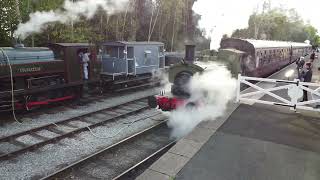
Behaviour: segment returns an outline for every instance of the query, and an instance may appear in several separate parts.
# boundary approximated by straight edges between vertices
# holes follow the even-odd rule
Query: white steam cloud
[[[230,71],[228,71],[226,67],[215,64],[210,64],[212,70],[207,69],[205,73],[194,75],[191,80],[189,86],[191,93],[191,98],[187,101],[192,102],[200,102],[199,106],[195,108],[182,108],[175,111],[171,112],[169,119],[168,126],[172,128],[172,132],[171,136],[174,138],[180,138],[190,133],[200,122],[205,121],[213,121],[222,116],[223,116],[227,108],[228,103],[235,98],[236,92],[236,79],[232,78]]]
[[[72,21],[78,21],[80,17],[84,17],[90,20],[95,14],[98,9],[101,8],[105,11],[111,14],[122,9],[126,7],[124,3],[128,3],[128,0],[84,0],[73,2],[70,0],[65,0],[64,4],[62,9],[53,10],[49,11],[38,11],[29,15],[30,19],[28,22],[19,24],[17,29],[13,35],[17,38],[25,39],[29,35],[33,33],[38,33],[42,31],[50,23],[54,23],[59,22],[64,24],[69,23]]]

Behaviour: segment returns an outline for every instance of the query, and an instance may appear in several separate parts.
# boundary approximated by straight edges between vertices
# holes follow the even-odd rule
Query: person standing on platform
[[[305,62],[304,57],[300,57],[300,58],[297,62],[296,60],[297,67],[298,79],[301,79],[301,75],[303,68],[305,64]]]
[[[312,67],[312,63],[307,63],[306,66],[306,71],[303,71],[301,75],[303,82],[311,82],[312,80],[312,74],[313,76]],[[303,90],[303,101],[308,101],[308,92],[305,90]],[[304,86],[307,87],[308,89],[308,86]]]
[[[312,63],[314,62],[315,58],[315,53],[314,50],[310,56],[310,59]]]

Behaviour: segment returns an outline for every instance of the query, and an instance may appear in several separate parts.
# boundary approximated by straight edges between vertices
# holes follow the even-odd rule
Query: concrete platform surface
[[[207,180],[270,180],[320,180],[320,119],[306,116],[298,115],[292,112],[284,113],[268,110],[262,107],[251,106],[247,105],[240,105],[233,113],[226,122],[208,141],[201,149],[178,174],[175,179],[180,180],[192,180],[196,179]]]

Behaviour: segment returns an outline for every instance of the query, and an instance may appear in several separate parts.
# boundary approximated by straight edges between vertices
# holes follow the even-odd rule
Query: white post
[[[240,95],[241,87],[240,89],[241,83],[241,75],[239,72],[238,76],[237,85],[237,91],[236,102],[239,103],[240,101]]]

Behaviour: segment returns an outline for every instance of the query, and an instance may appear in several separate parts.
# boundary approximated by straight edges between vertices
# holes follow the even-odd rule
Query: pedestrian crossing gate
[[[315,111],[320,112],[319,106],[320,104],[320,83],[311,83],[301,82],[300,80],[296,79],[292,81],[273,79],[264,78],[248,77],[239,75],[238,78],[237,102],[244,103],[249,103],[253,104],[256,103],[275,106],[279,106],[288,107],[292,110],[297,111],[298,109],[302,110]],[[309,97],[307,101],[301,102],[303,95],[303,90],[307,92]],[[243,85],[246,85],[250,87],[244,91],[240,90]],[[262,98],[266,95],[269,95],[270,98]]]

